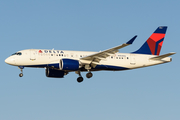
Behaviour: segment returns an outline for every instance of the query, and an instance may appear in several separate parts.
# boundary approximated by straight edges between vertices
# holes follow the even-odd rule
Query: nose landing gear
[[[23,75],[23,71],[24,67],[23,66],[19,66],[17,67],[21,70],[21,74],[20,72],[19,77],[22,77]]]
[[[20,72],[19,77],[22,77],[23,75],[23,73],[21,73]]]

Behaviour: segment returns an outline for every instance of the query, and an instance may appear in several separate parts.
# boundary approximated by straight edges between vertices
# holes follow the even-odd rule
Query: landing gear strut
[[[83,77],[81,76],[81,72],[80,71],[76,71],[74,72],[80,76],[77,78],[77,82],[79,82],[79,83],[83,81]],[[87,78],[90,78],[94,75],[91,73],[92,72],[88,70],[88,73],[86,75]]]
[[[22,77],[23,75],[23,71],[24,67],[22,66],[17,67],[21,70],[21,74],[20,72],[19,77]]]
[[[77,82],[79,82],[79,83],[83,81],[83,77],[81,75],[80,71],[76,71],[77,74],[79,74],[79,77],[77,78]]]
[[[87,78],[91,78],[93,75],[90,70],[91,70],[91,65],[85,65],[85,68],[88,72],[86,75]]]

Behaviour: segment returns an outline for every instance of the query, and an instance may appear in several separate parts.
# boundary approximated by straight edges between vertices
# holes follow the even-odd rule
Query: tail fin
[[[159,27],[155,30],[155,31],[147,40],[141,47],[141,48],[134,52],[132,53],[143,54],[158,55],[160,54],[161,49],[164,39],[167,28],[167,26],[161,26]]]

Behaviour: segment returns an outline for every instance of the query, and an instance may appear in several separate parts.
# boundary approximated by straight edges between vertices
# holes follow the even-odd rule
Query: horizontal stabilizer
[[[150,58],[150,60],[160,60],[164,58],[172,55],[176,53],[174,52],[170,53],[169,53],[155,57]]]

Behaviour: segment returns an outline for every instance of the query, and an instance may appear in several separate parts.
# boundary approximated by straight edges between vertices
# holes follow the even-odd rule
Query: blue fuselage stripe
[[[117,66],[105,65],[98,65],[94,68],[91,69],[94,70],[125,70],[129,69],[129,68]],[[42,68],[52,66],[56,66],[60,64],[58,63],[56,64],[50,64],[36,65],[28,65],[23,67],[37,67]]]

